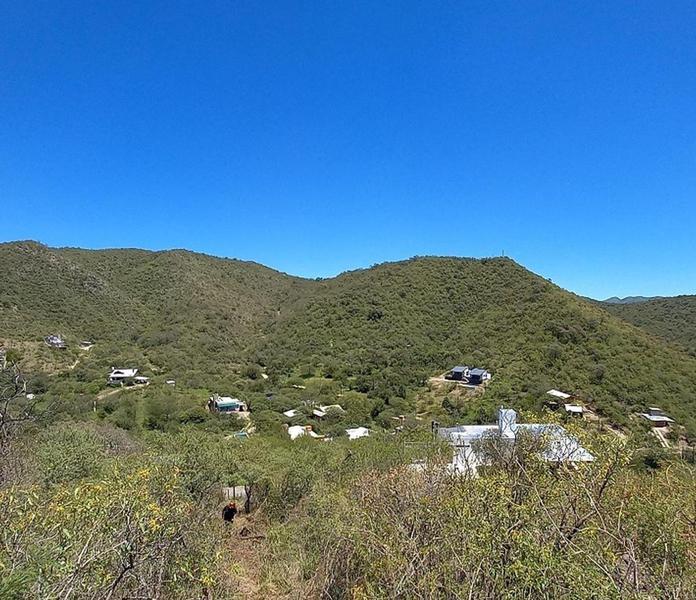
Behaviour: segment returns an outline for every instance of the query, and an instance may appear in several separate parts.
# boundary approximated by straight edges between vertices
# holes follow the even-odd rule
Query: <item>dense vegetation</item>
[[[607,311],[649,332],[654,335],[679,345],[689,352],[692,356],[696,356],[696,296],[683,295],[675,297],[650,299],[644,302],[629,304],[612,304],[605,307]]]
[[[149,375],[174,377],[189,388],[230,393],[279,391],[271,386],[291,376],[331,378],[340,387],[378,399],[377,412],[403,413],[413,395],[428,377],[459,363],[480,365],[494,372],[494,382],[485,396],[460,407],[456,418],[490,419],[500,401],[539,409],[545,389],[557,387],[580,394],[611,422],[626,425],[630,414],[655,403],[671,413],[693,436],[696,430],[696,358],[629,325],[596,305],[562,290],[507,259],[419,258],[344,274],[331,280],[312,281],[289,277],[256,264],[215,258],[183,251],[153,252],[134,250],[94,251],[49,248],[29,242],[1,245],[0,337],[23,352],[25,370],[64,373],[79,360],[79,364],[68,377],[75,392],[95,392],[110,365],[134,364]],[[42,336],[52,332],[64,334],[72,347],[58,354],[40,343]],[[75,341],[89,337],[98,342],[88,356],[75,349]],[[610,308],[636,311],[653,303]],[[262,369],[269,378],[268,386],[259,381]]]
[[[442,468],[449,450],[418,428],[358,440],[324,443],[305,438],[294,442],[271,432],[240,441],[189,426],[179,431],[132,434],[104,423],[56,422],[53,412],[27,412],[26,399],[19,395],[8,402],[0,433],[0,597],[5,598],[357,598],[692,598],[695,592],[696,484],[693,469],[667,453],[654,450],[646,462],[629,442],[578,428],[574,431],[599,459],[578,469],[551,468],[536,455],[538,441],[521,439],[515,446],[489,447],[493,461],[482,478],[452,477]],[[219,488],[243,484],[250,502],[232,526],[221,521]],[[5,391],[15,371],[0,371],[0,383]],[[17,420],[7,429],[8,414]]]
[[[677,418],[682,442],[696,434],[696,359],[679,346],[626,323],[597,305],[567,293],[506,259],[418,258],[315,281],[297,279],[254,264],[184,252],[56,250],[30,242],[0,245],[0,339],[8,366],[0,371],[0,598],[619,598],[691,598],[695,596],[696,492],[693,467],[661,447],[631,413],[657,403]],[[550,468],[525,441],[496,451],[482,478],[451,477],[445,468],[452,451],[430,435],[430,422],[489,422],[498,403],[534,411],[527,419],[561,419],[541,409],[546,389],[553,386],[579,393],[605,423],[622,425],[623,435],[603,434],[600,426],[567,424],[598,459],[578,469]],[[460,362],[490,368],[495,377],[484,393],[469,394],[450,384],[428,384],[427,379]],[[243,486],[249,502],[233,526],[220,520],[221,486]],[[242,397],[251,408],[251,421],[204,410],[210,393]],[[150,378],[150,386],[109,388],[105,380],[110,366],[136,366]],[[283,426],[307,424],[334,441],[288,438]],[[41,339],[49,333],[61,333],[69,344],[67,350],[50,349]],[[371,437],[349,442],[345,427],[369,426]],[[333,403],[343,406],[318,419],[312,409]],[[90,350],[79,350],[82,338],[97,342]]]

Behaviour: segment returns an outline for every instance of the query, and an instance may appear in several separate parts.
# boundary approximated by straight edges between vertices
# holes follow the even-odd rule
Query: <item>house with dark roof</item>
[[[484,369],[480,368],[473,368],[469,370],[468,379],[468,383],[472,385],[479,385],[490,379],[490,375],[488,371]]]
[[[469,372],[469,368],[466,366],[454,366],[445,377],[447,379],[458,381],[466,380],[468,376]]]

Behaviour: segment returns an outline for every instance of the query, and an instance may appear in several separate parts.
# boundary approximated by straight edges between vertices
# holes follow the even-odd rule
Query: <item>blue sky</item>
[[[428,254],[474,256],[507,255],[566,288],[590,296],[696,293],[696,2],[319,2],[38,2],[4,2],[0,30],[0,240],[36,239],[52,246],[182,248],[252,260],[301,276],[326,276],[378,262]]]

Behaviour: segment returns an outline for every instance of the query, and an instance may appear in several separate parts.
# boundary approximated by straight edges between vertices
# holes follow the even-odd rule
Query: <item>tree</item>
[[[36,420],[37,416],[37,406],[39,401],[37,397],[28,398],[26,394],[26,382],[16,362],[6,362],[0,370],[0,463],[4,468],[0,468],[0,485],[7,474],[6,462],[11,451],[12,444],[28,424]]]

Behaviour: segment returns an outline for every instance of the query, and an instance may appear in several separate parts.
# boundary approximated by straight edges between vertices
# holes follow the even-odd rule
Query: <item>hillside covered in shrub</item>
[[[607,304],[605,307],[607,311],[647,331],[656,336],[679,345],[688,351],[692,356],[696,356],[696,296],[690,295],[683,295],[674,297],[649,299],[643,302],[628,304]]]
[[[295,375],[328,377],[353,390],[387,402],[406,397],[430,377],[456,364],[472,364],[488,368],[495,375],[483,405],[471,403],[468,416],[493,413],[493,406],[504,401],[529,406],[552,386],[581,394],[612,422],[624,423],[629,413],[653,404],[663,407],[691,432],[696,432],[696,358],[671,343],[664,342],[589,302],[558,287],[505,258],[481,259],[422,257],[346,273],[332,279],[309,280],[292,277],[256,264],[179,251],[104,250],[54,249],[28,242],[0,245],[0,289],[0,341],[21,346],[40,365],[62,360],[62,371],[73,362],[75,341],[89,337],[98,343],[72,375],[86,382],[102,380],[107,367],[130,360],[154,374],[165,373],[184,379],[190,386],[212,389],[235,373],[256,376],[263,370],[274,380]],[[71,347],[62,355],[41,345],[42,336],[54,332],[64,334]],[[651,305],[647,303],[618,308],[630,310]]]

